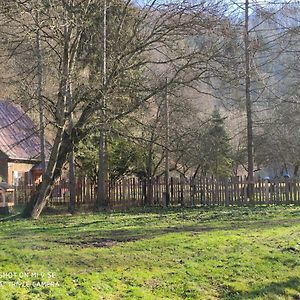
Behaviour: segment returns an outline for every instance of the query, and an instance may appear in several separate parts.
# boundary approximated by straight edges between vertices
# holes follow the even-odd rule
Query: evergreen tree
[[[206,132],[203,147],[206,169],[206,173],[212,175],[216,177],[226,177],[230,175],[232,170],[232,158],[231,153],[230,138],[229,138],[225,128],[224,119],[216,108],[212,113],[212,117]]]

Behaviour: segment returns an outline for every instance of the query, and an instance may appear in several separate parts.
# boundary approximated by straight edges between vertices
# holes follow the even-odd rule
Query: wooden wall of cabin
[[[33,166],[33,164],[24,163],[10,162],[8,164],[8,177],[7,181],[9,185],[13,185],[14,184],[14,180],[13,176],[14,173],[18,173],[19,177],[24,177],[26,172],[29,172]]]

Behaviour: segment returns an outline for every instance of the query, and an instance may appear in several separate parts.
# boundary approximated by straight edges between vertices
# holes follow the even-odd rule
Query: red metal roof
[[[30,118],[23,110],[20,106],[12,103],[8,101],[0,100],[0,150],[11,159],[22,160],[33,160],[37,161],[40,160],[40,143],[39,132]],[[49,153],[49,146],[47,142],[47,152],[46,157]]]

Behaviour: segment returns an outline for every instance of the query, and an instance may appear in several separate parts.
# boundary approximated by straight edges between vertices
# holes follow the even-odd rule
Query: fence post
[[[195,202],[194,195],[195,195],[194,188],[194,179],[195,178],[191,177],[189,179],[189,184],[190,202],[191,206],[194,206]]]
[[[286,202],[286,205],[288,205],[290,201],[289,200],[289,182],[287,178],[285,178],[285,192],[286,200],[285,198]]]
[[[145,202],[150,205],[153,205],[153,180],[152,176],[150,177],[148,177],[145,179],[146,183],[146,191],[147,189],[146,196],[146,200]]]
[[[296,179],[294,178],[292,179],[293,191],[293,204],[297,204],[297,186]]]
[[[264,183],[264,190],[265,200],[265,204],[269,204],[269,184],[267,180],[265,180]]]
[[[184,199],[184,179],[182,175],[180,177],[180,201],[181,207],[184,207],[185,206]]]
[[[226,177],[224,181],[225,189],[225,206],[228,207],[229,207],[229,197],[228,184],[228,180]]]

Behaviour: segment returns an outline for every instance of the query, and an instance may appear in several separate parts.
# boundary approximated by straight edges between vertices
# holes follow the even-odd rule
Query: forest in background
[[[173,1],[166,4],[156,0],[142,5],[130,1],[116,0],[62,1],[0,1],[1,23],[0,42],[1,60],[1,97],[20,104],[36,121],[43,146],[45,137],[53,144],[50,158],[41,157],[44,167],[44,180],[25,211],[27,215],[38,217],[55,181],[65,166],[70,174],[70,181],[78,174],[87,175],[98,184],[98,207],[106,206],[105,181],[118,179],[129,174],[150,180],[154,176],[166,176],[166,172],[188,176],[211,176],[222,178],[247,172],[250,179],[256,169],[271,167],[282,169],[292,168],[293,175],[297,176],[299,167],[299,42],[299,1],[248,1],[236,3],[232,1]]]

